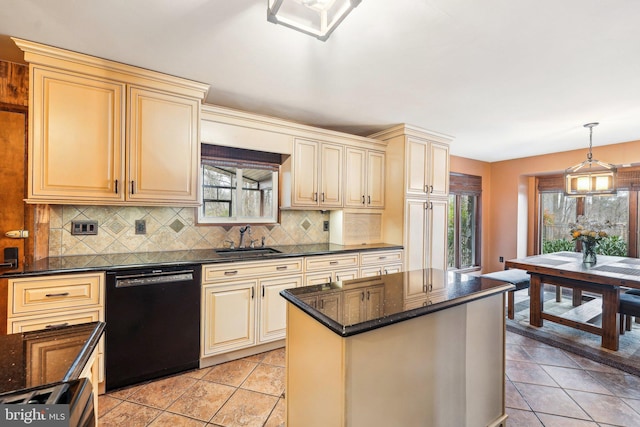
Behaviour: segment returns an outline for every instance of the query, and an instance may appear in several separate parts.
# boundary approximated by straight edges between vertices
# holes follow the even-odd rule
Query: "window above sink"
[[[272,224],[278,222],[278,184],[279,172],[282,155],[273,153],[203,144],[201,159],[201,195],[202,205],[198,210],[198,224],[227,224],[250,223]]]

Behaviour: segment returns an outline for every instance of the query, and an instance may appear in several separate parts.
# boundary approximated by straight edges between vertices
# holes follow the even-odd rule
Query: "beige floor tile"
[[[515,387],[511,381],[505,381],[505,406],[509,408],[519,409],[523,410],[530,411],[531,409]]]
[[[510,408],[506,408],[506,412],[508,416],[507,420],[508,426],[521,427],[544,427],[537,417],[533,412]]]
[[[164,412],[154,420],[148,427],[202,427],[206,425],[206,423],[202,421],[197,420],[180,415],[168,412]]]
[[[578,355],[565,351],[565,354],[572,359],[583,369],[593,371],[615,373],[619,373],[620,371],[610,366],[599,363]]]
[[[549,347],[530,346],[524,345],[523,348],[527,353],[531,355],[533,359],[538,363],[546,365],[569,367],[575,368],[579,368],[579,366],[574,360],[570,358],[561,350],[557,348]]]
[[[211,371],[211,367],[207,367],[207,368],[198,369],[191,371],[185,372],[183,375],[193,378],[200,379],[202,378]]]
[[[571,390],[566,391],[596,422],[622,426],[635,427],[640,426],[640,415],[621,399],[613,396],[607,396]]]
[[[265,427],[284,427],[286,418],[286,402],[284,398],[279,398],[278,402],[273,410],[264,426]]]
[[[284,367],[285,365],[285,355],[286,353],[284,348],[280,348],[282,349],[277,349],[266,353],[265,357],[262,362],[262,363],[279,366]]]
[[[202,379],[236,387],[240,386],[242,383],[256,367],[257,363],[241,359],[214,366]]]
[[[198,380],[183,375],[179,375],[154,381],[141,386],[137,391],[127,398],[128,401],[143,404],[161,409],[165,409],[186,391],[190,387],[194,385]]]
[[[101,417],[118,405],[123,402],[123,400],[115,398],[111,396],[107,395],[100,395],[98,398],[98,416]]]
[[[538,364],[530,362],[514,361],[506,361],[506,373],[508,378],[513,382],[518,382],[551,386],[558,386],[555,382]]]
[[[537,417],[538,417],[545,427],[598,427],[597,423],[591,421],[581,420],[573,418],[569,418],[553,415],[541,413],[536,413]]]
[[[104,417],[100,418],[99,423],[99,427],[142,427],[146,426],[161,413],[161,411],[150,407],[129,402],[123,402],[112,410],[107,413]]]
[[[536,362],[529,353],[527,353],[521,345],[511,344],[507,344],[505,347],[505,356],[506,360],[533,362]]]
[[[236,389],[225,385],[207,381],[200,381],[191,387],[168,408],[168,411],[181,414],[193,418],[204,421],[209,421],[214,415],[227,401]]]
[[[238,389],[234,394],[218,413],[213,418],[210,422],[226,427],[262,427],[274,408],[278,400],[276,397],[254,392],[248,390]]]
[[[271,395],[278,397],[283,393],[285,385],[285,368],[280,366],[275,366],[264,364],[259,364],[253,371],[244,382],[241,387],[241,388]]]
[[[548,366],[542,365],[542,367],[554,380],[561,387],[565,389],[570,389],[602,394],[611,395],[611,392],[587,372],[581,369],[577,369],[554,366]]]
[[[261,363],[268,352],[263,352],[255,355],[250,356],[243,358],[243,360],[257,363]]]
[[[635,376],[618,371],[618,373],[598,372],[591,372],[589,373],[601,383],[616,396],[636,399],[640,399],[640,378]]]
[[[536,413],[540,412],[549,414],[586,420],[590,420],[589,416],[583,410],[565,391],[560,388],[551,387],[532,384],[518,383],[514,382],[514,385],[531,408]]]

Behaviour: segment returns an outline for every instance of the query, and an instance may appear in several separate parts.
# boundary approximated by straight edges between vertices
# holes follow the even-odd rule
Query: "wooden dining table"
[[[640,289],[640,259],[636,258],[598,255],[596,264],[582,264],[582,253],[570,252],[556,252],[505,261],[505,267],[523,269],[530,273],[530,325],[538,327],[543,327],[543,320],[551,321],[601,336],[601,344],[604,348],[617,351],[619,347],[619,328],[620,316],[618,316],[620,288],[633,288]],[[576,306],[583,291],[602,295],[602,315],[601,326],[563,317],[544,311],[543,284],[549,284],[573,289],[574,293],[573,301]]]

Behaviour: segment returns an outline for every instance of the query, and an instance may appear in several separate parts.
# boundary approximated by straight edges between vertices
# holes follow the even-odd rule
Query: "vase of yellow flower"
[[[596,264],[597,260],[597,246],[599,241],[607,237],[608,235],[606,230],[611,227],[609,221],[605,221],[604,223],[591,220],[581,215],[578,218],[576,223],[570,224],[570,232],[573,241],[580,241],[582,245],[583,264],[590,265]]]

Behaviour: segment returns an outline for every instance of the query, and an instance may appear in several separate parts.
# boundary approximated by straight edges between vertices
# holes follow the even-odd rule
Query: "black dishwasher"
[[[105,317],[105,387],[107,391],[155,378],[199,367],[200,319],[201,290],[200,279],[200,266],[194,265],[107,271]]]

